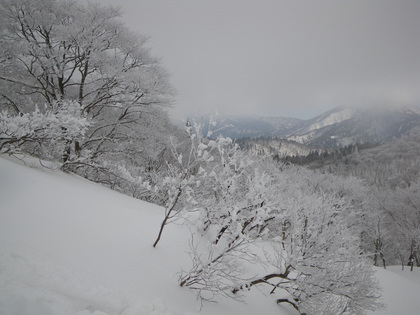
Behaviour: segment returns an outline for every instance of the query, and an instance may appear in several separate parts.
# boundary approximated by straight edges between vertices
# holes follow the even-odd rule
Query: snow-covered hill
[[[300,139],[298,135],[303,135],[303,138],[299,142],[303,143],[306,139],[305,139],[304,135],[310,135],[312,131],[318,130],[328,126],[335,125],[352,118],[355,114],[356,110],[352,108],[336,108],[321,115],[307,121],[303,125],[303,126],[298,129],[294,130],[291,134],[297,136],[288,136],[292,140],[296,140]]]
[[[26,159],[27,167],[13,160],[0,157],[0,315],[130,315],[223,314],[227,315],[266,314],[296,314],[291,308],[276,305],[271,299],[257,290],[249,293],[246,304],[231,300],[222,300],[217,304],[212,303],[201,305],[192,291],[178,286],[178,271],[189,266],[189,259],[187,254],[189,233],[187,227],[176,225],[168,226],[157,248],[151,248],[163,215],[163,208],[133,199],[75,176],[42,168],[36,160]],[[418,296],[420,289],[420,270],[410,273],[407,268],[402,272],[396,267],[389,270],[378,269],[378,276],[384,288],[384,296],[388,311],[379,311],[374,314],[418,314],[420,303]]]
[[[417,107],[389,107],[387,108],[337,108],[308,121],[299,129],[293,131],[285,138],[314,147],[333,148],[358,143],[376,143],[374,144],[389,142],[406,134],[413,128],[420,126],[420,115]]]

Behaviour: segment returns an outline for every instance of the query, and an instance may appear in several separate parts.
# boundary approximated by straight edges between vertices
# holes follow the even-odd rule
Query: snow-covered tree
[[[381,209],[388,223],[388,231],[395,245],[394,248],[394,258],[400,258],[402,263],[409,263],[412,256],[415,265],[416,264],[420,267],[420,181],[416,181],[407,188],[398,188],[393,191],[388,192],[388,194],[381,199]]]
[[[62,156],[71,154],[68,145],[75,139],[82,139],[89,126],[89,121],[81,115],[80,106],[76,102],[66,101],[53,103],[52,108],[42,112],[37,107],[34,112],[17,115],[10,115],[7,111],[0,112],[0,153],[19,153],[27,151],[35,153],[39,156],[45,156],[52,159],[59,159],[68,160],[70,156]]]
[[[242,168],[228,167],[226,176],[219,170],[207,194],[200,194],[201,199],[197,198],[195,208],[201,208],[201,224],[191,246],[192,268],[182,274],[179,284],[199,291],[200,298],[211,299],[218,294],[236,297],[242,289],[250,289],[257,285],[269,285],[272,294],[279,294],[278,303],[287,302],[303,313],[338,314],[348,312],[361,313],[379,306],[376,300],[379,296],[377,285],[374,280],[370,263],[360,254],[361,246],[357,228],[359,197],[354,195],[358,189],[354,182],[297,168],[285,167],[278,171],[267,161],[241,164],[247,159],[229,154],[229,165],[240,164]],[[285,298],[280,298],[285,291],[290,295]],[[268,248],[270,244],[274,244],[273,248]],[[264,167],[271,172],[264,172]]]
[[[61,160],[63,170],[74,172],[92,180],[137,197],[149,196],[147,186],[154,183],[150,179],[159,167],[164,165],[162,157],[169,149],[169,134],[178,134],[170,121],[165,108],[171,104],[173,92],[167,73],[158,59],[152,56],[147,45],[147,37],[133,33],[120,21],[120,9],[94,2],[59,0],[0,0],[0,108],[9,124],[3,129],[2,142],[3,151],[12,149],[12,140],[14,147],[42,158]],[[70,118],[55,130],[49,128],[51,121],[40,128],[34,125],[42,119],[50,119],[58,111],[75,114],[74,122],[67,126]],[[12,117],[15,125],[19,122],[22,130],[11,135]],[[79,125],[87,120],[89,124]],[[23,129],[23,120],[27,121]],[[72,132],[80,127],[79,132]]]
[[[232,146],[232,140],[220,137],[214,141],[201,136],[201,124],[197,123],[192,124],[188,121],[186,125],[186,132],[188,137],[180,143],[174,143],[176,139],[172,138],[171,152],[172,160],[166,164],[166,172],[162,172],[162,178],[156,183],[155,188],[159,193],[165,196],[165,216],[161,224],[158,236],[153,245],[154,248],[160,240],[164,227],[172,221],[180,219],[183,212],[189,211],[193,210],[195,204],[194,191],[202,190],[203,185],[207,184],[204,180],[207,176],[207,172],[212,166],[217,158],[217,163],[222,163],[219,158],[224,156],[225,149]]]
[[[145,129],[154,129],[156,137],[152,141],[158,144],[163,143],[167,133],[154,126],[169,126],[168,116],[160,107],[170,105],[172,90],[168,82],[168,75],[162,67],[157,58],[152,57],[146,44],[148,38],[131,33],[119,20],[120,10],[110,6],[103,6],[97,3],[59,0],[1,0],[0,5],[1,30],[0,35],[1,56],[0,61],[0,106],[11,115],[17,115],[35,112],[37,105],[40,111],[53,109],[57,102],[67,104],[64,100],[70,100],[78,103],[83,116],[89,119],[91,123],[84,139],[72,139],[71,151],[85,151],[90,160],[101,163],[105,160],[123,160],[134,153],[146,160],[158,155],[145,138]],[[158,145],[156,150],[162,150],[162,145]],[[126,147],[131,147],[131,151],[127,152]],[[151,150],[146,153],[145,146]],[[131,146],[134,141],[137,145]],[[138,143],[149,144],[144,146]]]
[[[332,314],[353,313],[362,314],[367,310],[374,310],[378,305],[375,301],[379,296],[370,262],[364,257],[360,255],[360,240],[353,232],[349,225],[348,214],[349,209],[343,199],[336,196],[320,192],[310,195],[302,191],[291,194],[281,204],[289,210],[281,216],[282,223],[279,230],[279,235],[273,239],[275,245],[273,251],[267,251],[267,260],[272,266],[267,268],[268,272],[240,285],[235,291],[257,285],[269,285],[272,294],[277,290],[286,290],[290,297],[277,299],[279,303],[284,302],[291,304],[301,313],[312,314]]]
[[[277,208],[273,199],[269,198],[270,192],[274,193],[271,176],[254,167],[255,163],[248,155],[241,151],[231,151],[220,160],[219,164],[212,168],[205,180],[204,191],[195,191],[196,208],[200,210],[198,229],[197,234],[204,238],[204,244],[191,243],[192,268],[181,276],[180,285],[199,290],[201,298],[208,299],[207,293],[228,295],[233,298],[232,286],[243,280],[243,262],[248,261],[259,261],[258,257],[250,249],[255,241],[266,237],[269,223],[274,219],[273,215]]]

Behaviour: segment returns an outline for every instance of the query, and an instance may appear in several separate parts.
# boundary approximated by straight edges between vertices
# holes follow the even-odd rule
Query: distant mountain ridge
[[[244,138],[276,138],[287,140],[289,144],[301,144],[313,149],[326,148],[335,148],[357,143],[385,143],[403,136],[413,128],[420,125],[420,108],[414,107],[365,108],[337,107],[311,119],[305,120],[293,118],[273,117],[227,116],[218,118],[218,127],[223,126],[213,133],[212,136],[221,135],[235,139]],[[208,123],[204,127],[206,133],[209,127]],[[304,147],[299,146],[299,151]]]
[[[373,108],[365,109],[337,108],[317,117],[303,128],[295,131],[288,135],[287,139],[296,141],[311,146],[330,148],[341,147],[357,143],[374,143],[379,144],[391,141],[400,137],[406,134],[413,128],[420,125],[420,109],[413,107],[402,107],[400,108]]]

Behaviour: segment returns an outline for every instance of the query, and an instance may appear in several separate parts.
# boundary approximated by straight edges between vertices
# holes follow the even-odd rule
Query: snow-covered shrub
[[[18,115],[12,115],[6,111],[0,112],[0,149],[2,153],[8,153],[29,152],[39,157],[50,159],[63,159],[65,154],[70,154],[69,147],[72,142],[82,139],[89,125],[88,120],[81,115],[80,107],[76,102],[68,101],[54,103],[54,108],[41,111],[37,106],[34,111],[29,113]]]
[[[266,252],[266,259],[270,266],[265,274],[241,285],[238,289],[247,288],[256,285],[268,285],[272,293],[276,291],[286,291],[291,298],[285,299],[279,299],[279,302],[286,302],[295,306],[301,313],[312,314],[338,314],[347,313],[362,314],[367,310],[373,310],[380,305],[375,301],[379,296],[378,288],[375,282],[371,264],[360,252],[360,240],[358,235],[353,233],[350,214],[351,208],[345,199],[336,195],[320,191],[309,194],[298,189],[294,191],[285,189],[286,197],[280,197],[282,206],[286,209],[276,220],[279,224],[278,234],[271,241],[274,245],[272,250]]]
[[[280,171],[271,165],[269,174],[262,165],[270,162],[257,163],[243,154],[227,150],[222,163],[212,168],[213,175],[203,178],[208,184],[204,191],[196,190],[194,208],[200,210],[201,215],[191,247],[192,268],[181,274],[180,285],[197,290],[202,299],[212,299],[218,295],[236,297],[241,291],[259,285],[268,286],[272,294],[279,294],[278,303],[287,302],[304,314],[337,314],[346,312],[359,314],[379,306],[376,300],[379,296],[377,285],[373,279],[371,265],[360,253],[360,238],[355,229],[358,201],[354,194],[357,189],[352,182],[347,185],[338,179],[334,182],[334,177],[292,167],[285,167]],[[287,294],[288,298],[279,298]]]
[[[155,247],[160,240],[164,227],[168,224],[180,218],[185,211],[192,210],[196,203],[194,198],[195,192],[200,191],[206,186],[205,180],[208,176],[208,171],[215,162],[217,156],[223,160],[224,147],[232,146],[232,140],[228,138],[224,138],[220,137],[216,140],[211,140],[201,137],[197,130],[200,126],[199,125],[193,126],[187,123],[186,130],[188,137],[187,142],[175,143],[173,137],[171,147],[172,159],[171,163],[167,163],[166,172],[162,173],[160,179],[155,185],[155,190],[164,196],[162,198],[165,202],[165,216],[163,220],[156,240],[153,245]]]

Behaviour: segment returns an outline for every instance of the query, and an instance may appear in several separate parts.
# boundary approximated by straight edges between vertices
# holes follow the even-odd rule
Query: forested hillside
[[[359,178],[372,191],[367,201],[376,212],[373,219],[374,224],[370,230],[372,239],[368,242],[375,252],[374,259],[375,265],[379,264],[379,255],[381,259],[381,264],[389,263],[394,264],[398,263],[405,264],[411,256],[418,266],[420,263],[419,252],[420,220],[420,128],[413,128],[410,133],[399,139],[382,145],[370,147],[365,145],[354,145],[333,151],[328,154],[312,154],[305,157],[298,157],[286,159],[312,169],[326,173],[332,173],[338,176]]]
[[[394,141],[381,145],[372,147],[360,145],[353,145],[345,152],[337,150],[328,156],[308,164],[309,168],[322,170],[342,175],[352,175],[362,178],[372,185],[382,188],[394,188],[399,187],[404,188],[409,186],[415,182],[419,177],[420,173],[420,127],[414,129],[407,135]]]

